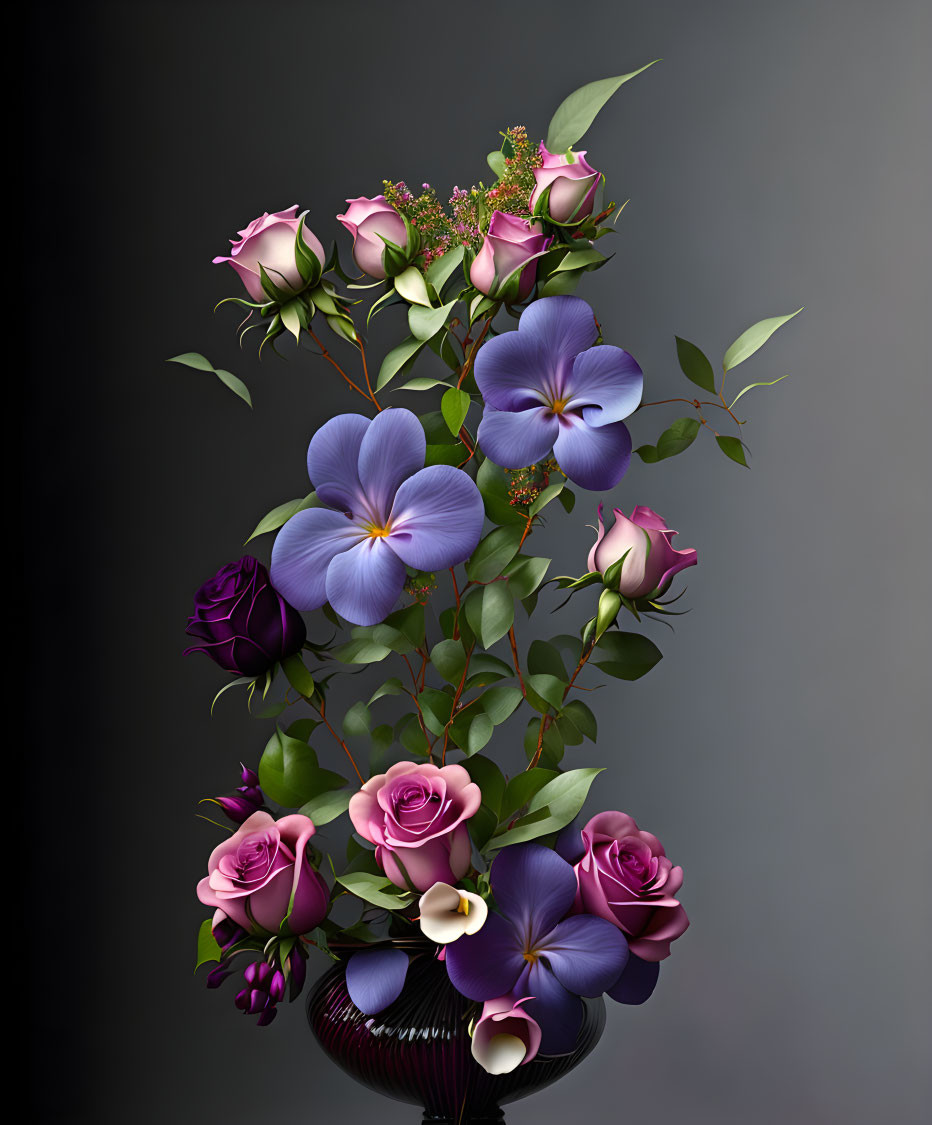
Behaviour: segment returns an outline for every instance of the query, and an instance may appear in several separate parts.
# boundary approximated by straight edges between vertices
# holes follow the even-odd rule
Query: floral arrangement
[[[346,987],[360,1012],[378,1015],[401,995],[412,958],[440,958],[455,989],[472,1004],[472,1054],[493,1075],[574,1049],[586,996],[639,1005],[651,995],[672,944],[689,926],[679,895],[684,877],[659,840],[623,811],[581,814],[598,768],[566,765],[565,752],[597,738],[596,718],[581,696],[589,670],[626,682],[648,674],[662,654],[642,629],[646,620],[672,614],[678,574],[697,563],[697,550],[676,548],[666,520],[641,503],[606,520],[602,501],[584,499],[585,517],[597,516],[597,535],[577,575],[550,576],[551,560],[533,553],[532,535],[547,517],[573,517],[578,491],[606,493],[622,481],[633,453],[629,421],[644,419],[643,370],[606,332],[576,286],[610,259],[602,249],[623,209],[604,199],[603,175],[574,146],[627,75],[588,84],[563,101],[542,143],[513,126],[489,158],[493,182],[453,191],[446,206],[427,183],[417,195],[402,182],[385,181],[380,195],[351,199],[337,219],[352,238],[353,271],[323,245],[296,206],[254,219],[218,262],[233,268],[246,292],[226,300],[245,309],[242,335],[259,326],[264,350],[288,339],[318,354],[360,396],[360,411],[329,418],[310,436],[306,464],[312,492],[277,507],[259,522],[251,538],[275,533],[268,568],[251,555],[225,566],[197,591],[187,631],[221,668],[274,727],[255,769],[243,766],[238,789],[213,801],[232,825],[211,853],[197,896],[213,912],[199,931],[198,964],[210,963],[209,988],[237,973],[236,1007],[265,1026],[303,987],[311,947],[345,963]],[[755,323],[724,354],[720,377],[698,346],[677,337],[676,352],[690,394],[666,401],[689,409],[633,452],[648,464],[679,455],[706,429],[731,461],[747,464],[736,405],[757,382],[726,399],[728,372],[752,356],[789,315]],[[522,642],[520,618],[561,597],[581,608],[579,632]],[[508,777],[493,757],[498,728],[518,710],[526,713],[526,768]],[[374,370],[366,349],[366,325],[393,306],[403,312],[407,333]],[[329,706],[333,678],[350,670],[371,674],[371,683],[339,718]],[[317,848],[316,831],[346,815],[353,830],[344,857]],[[385,402],[390,387],[423,393],[430,407],[418,414]],[[235,375],[215,372],[248,403],[250,393]],[[214,372],[205,357],[189,352],[175,361]]]

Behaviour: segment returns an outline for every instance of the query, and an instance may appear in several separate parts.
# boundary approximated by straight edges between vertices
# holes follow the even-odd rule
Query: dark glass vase
[[[604,1000],[583,1000],[584,1018],[576,1046],[571,1055],[537,1058],[506,1075],[489,1075],[472,1058],[468,1023],[480,1008],[453,989],[443,964],[428,954],[413,958],[403,992],[393,1004],[375,1017],[365,1015],[353,1004],[347,992],[344,965],[336,965],[317,982],[307,1001],[309,1023],[322,1048],[343,1070],[374,1092],[424,1108],[424,1125],[474,1125],[504,1122],[501,1106],[546,1087],[573,1069],[597,1044],[605,1024]]]

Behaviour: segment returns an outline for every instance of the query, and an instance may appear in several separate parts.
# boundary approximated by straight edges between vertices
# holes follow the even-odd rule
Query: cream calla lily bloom
[[[422,895],[419,902],[420,928],[427,938],[440,944],[449,944],[465,934],[474,934],[482,928],[488,915],[488,908],[485,900],[478,895],[458,889],[443,882],[437,882]]]

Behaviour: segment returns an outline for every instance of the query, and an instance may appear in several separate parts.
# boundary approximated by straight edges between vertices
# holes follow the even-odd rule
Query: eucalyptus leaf
[[[441,401],[441,412],[452,435],[458,435],[464,423],[471,404],[471,399],[469,393],[451,386],[444,394]]]
[[[505,582],[494,582],[471,593],[465,603],[466,618],[473,631],[480,640],[484,648],[489,648],[508,632],[514,621],[514,600]]]
[[[199,370],[213,373],[219,378],[221,382],[231,390],[248,405],[252,407],[251,395],[245,383],[230,372],[223,369],[217,369],[200,353],[188,352],[170,358],[165,362],[173,362]]]
[[[551,153],[562,154],[583,137],[601,109],[622,85],[660,60],[654,61],[626,75],[598,80],[587,84],[570,94],[557,109],[548,127],[546,146]]]
[[[383,909],[394,910],[401,910],[411,902],[413,896],[400,890],[385,877],[374,875],[364,871],[352,871],[336,877],[336,882],[361,899]]]
[[[724,371],[729,371],[752,356],[779,328],[801,312],[801,308],[790,314],[761,320],[742,333],[726,351],[723,360]]]
[[[415,266],[410,266],[394,278],[394,289],[409,303],[424,306],[430,310],[431,304],[424,276]]]
[[[437,333],[445,323],[457,301],[454,300],[437,308],[425,307],[418,305],[412,305],[408,312],[408,322],[411,333],[414,337],[422,341],[427,341]]]
[[[745,387],[740,391],[731,404],[730,409],[733,409],[735,405],[748,391],[759,387],[772,386],[790,376],[787,374],[770,381],[753,383]]]
[[[312,492],[305,497],[289,501],[279,505],[266,514],[259,522],[245,543],[249,542],[261,535],[279,529],[290,519],[299,512],[312,507],[319,506],[316,496],[316,492]]]
[[[512,560],[518,551],[524,528],[517,525],[496,528],[483,538],[466,564],[467,577],[472,581],[481,583],[490,582],[501,575],[504,569]]]
[[[380,390],[386,386],[404,366],[414,359],[423,347],[425,342],[414,337],[408,337],[389,352],[385,357],[380,368],[376,389]]]

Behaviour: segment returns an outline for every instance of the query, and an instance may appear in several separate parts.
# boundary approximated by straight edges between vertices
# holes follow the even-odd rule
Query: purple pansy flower
[[[620,931],[604,919],[585,914],[566,917],[576,897],[576,878],[572,867],[551,849],[534,843],[503,848],[491,866],[491,888],[498,913],[490,912],[484,926],[474,935],[465,935],[446,947],[446,964],[451,983],[468,998],[482,1002],[508,994],[531,998],[522,1007],[542,1027],[541,1054],[564,1054],[574,1049],[582,1018],[581,996],[594,997],[613,987],[623,971],[628,957],[627,943]]]
[[[486,405],[477,438],[483,451],[492,461],[506,468],[521,468],[543,459],[552,448],[560,467],[573,482],[592,491],[612,488],[626,472],[631,456],[631,437],[622,420],[638,408],[644,383],[641,369],[631,355],[619,347],[594,344],[599,334],[592,309],[584,300],[571,296],[555,296],[537,300],[522,313],[518,329],[494,337],[479,350],[475,363],[475,378]]]
[[[373,421],[355,413],[336,416],[319,429],[310,442],[307,457],[308,472],[323,507],[306,509],[292,517],[278,534],[272,550],[271,571],[276,588],[296,607],[309,611],[329,601],[334,610],[355,625],[373,625],[385,619],[404,587],[407,566],[432,572],[454,566],[469,557],[480,539],[484,516],[483,502],[474,481],[460,469],[444,465],[425,467],[426,437],[418,418],[408,410],[395,408],[382,411]]]

